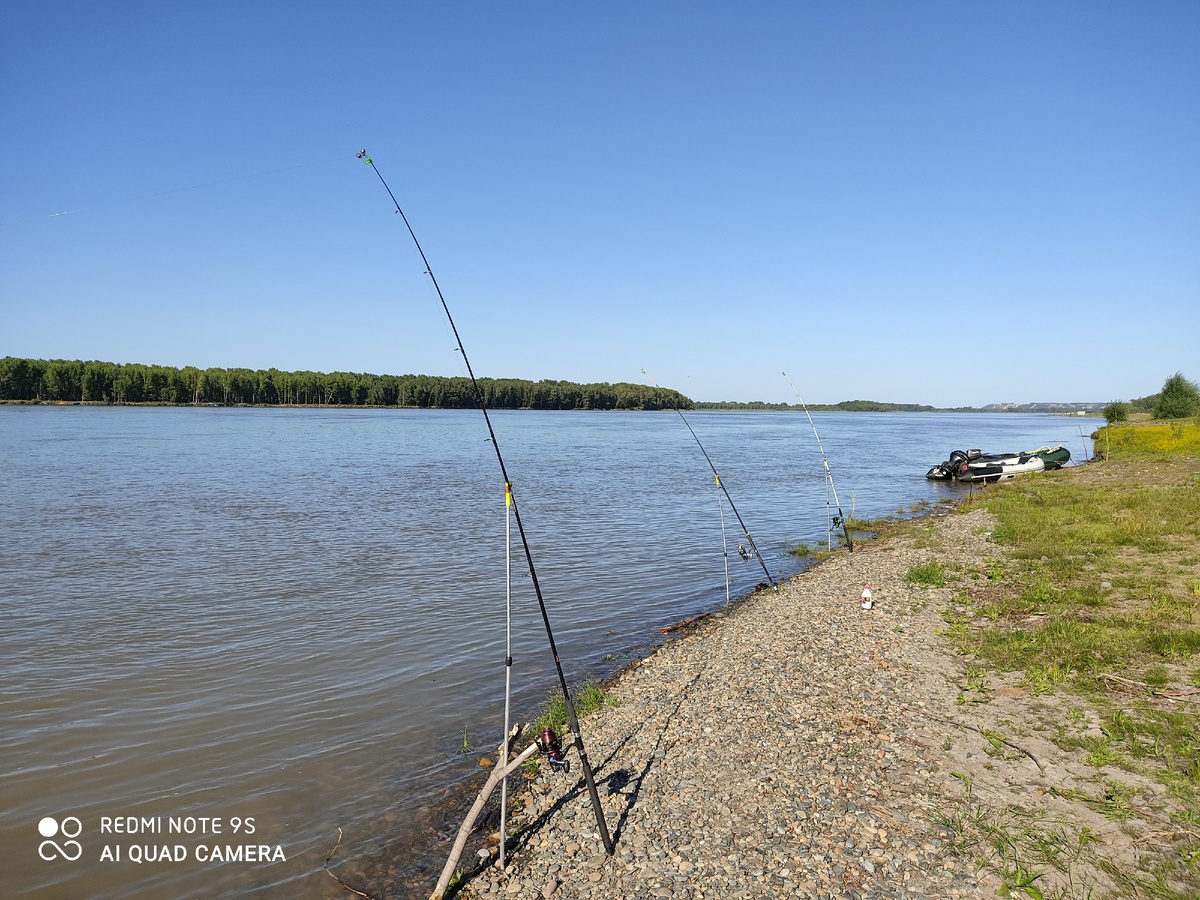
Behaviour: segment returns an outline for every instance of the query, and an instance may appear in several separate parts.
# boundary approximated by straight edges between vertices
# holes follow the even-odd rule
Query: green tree
[[[77,361],[53,360],[47,364],[43,377],[43,390],[41,395],[44,399],[58,401],[72,401],[81,399],[82,381],[84,368],[82,363]]]
[[[97,401],[112,402],[113,382],[117,369],[115,365],[103,362],[90,361],[84,364],[81,392],[81,399],[85,401]]]
[[[1129,418],[1129,405],[1124,401],[1116,401],[1107,405],[1104,409],[1104,416],[1109,424],[1125,421]]]
[[[38,360],[0,357],[0,401],[77,400],[106,403],[324,405],[441,408],[474,408],[479,401],[470,379],[461,376],[379,375],[368,373],[263,370],[183,367],[113,363],[96,361]],[[693,409],[693,401],[675,391],[641,384],[578,383],[547,379],[536,382],[512,378],[479,378],[479,396],[488,408],[565,410],[576,409]]]
[[[1183,376],[1181,372],[1177,372],[1165,381],[1153,413],[1154,419],[1186,418],[1200,413],[1200,387]]]

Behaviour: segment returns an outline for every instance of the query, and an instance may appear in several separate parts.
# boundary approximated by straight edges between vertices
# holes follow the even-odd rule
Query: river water
[[[506,521],[503,484],[478,411],[33,407],[0,407],[0,883],[20,897],[324,897],[341,891],[320,869],[343,828],[338,860],[395,858],[400,870],[441,866],[424,848],[445,789],[479,775],[479,752],[499,743],[502,731]],[[722,519],[729,537],[731,594],[745,596],[764,575],[734,551],[744,539],[695,442],[675,412],[493,412],[568,680],[605,675],[661,640],[658,628],[725,603]],[[957,495],[960,489],[926,481],[924,471],[956,449],[1013,450],[1065,442],[1080,460],[1092,422],[1031,415],[814,413],[844,513],[877,518]],[[791,412],[696,412],[687,414],[776,578],[794,574],[802,563],[787,548],[826,541],[828,495],[817,445],[804,414]],[[513,555],[514,717],[527,719],[555,685],[554,669],[530,581]]]

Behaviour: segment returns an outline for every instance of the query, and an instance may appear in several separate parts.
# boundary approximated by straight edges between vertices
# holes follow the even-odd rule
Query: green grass
[[[1108,873],[1124,888],[1119,895],[1176,898],[1200,896],[1200,706],[1186,692],[1200,686],[1200,596],[1195,566],[1200,557],[1200,478],[1195,475],[1197,459],[1172,456],[1184,451],[1200,455],[1200,427],[1178,424],[1110,429],[1111,458],[1080,470],[1047,473],[976,495],[973,505],[984,505],[997,519],[991,539],[1006,548],[1004,562],[992,562],[963,582],[964,593],[954,604],[987,618],[984,626],[966,627],[967,614],[944,610],[945,633],[976,666],[1021,673],[1031,695],[1069,695],[1072,710],[1053,738],[1059,747],[1109,774],[1092,793],[1064,791],[1059,796],[1084,803],[1117,822],[1144,817],[1134,789],[1110,776],[1114,768],[1154,779],[1164,787],[1157,802],[1167,803],[1174,829],[1159,823],[1160,844],[1146,850],[1143,869]],[[912,570],[905,579],[916,586],[933,583],[933,572]],[[960,704],[986,696],[960,683]],[[1015,897],[1033,893],[1009,880]],[[1191,699],[1171,704],[1163,695],[1174,693]],[[1100,733],[1085,731],[1086,718],[1099,724]]]
[[[1002,883],[997,896],[1040,900],[1092,897],[1096,885],[1086,872],[1096,866],[1096,835],[1086,827],[1075,830],[1038,812],[1030,812],[1010,806],[995,811],[974,801],[969,778],[959,773],[950,773],[962,780],[966,789],[966,799],[951,802],[946,808],[934,813],[932,820],[946,832],[948,849],[959,855],[971,857],[978,868],[990,867],[999,873]],[[1040,883],[1052,872],[1059,887],[1051,888]]]
[[[927,563],[910,568],[903,577],[906,583],[913,586],[930,587],[944,587],[946,583],[946,573],[940,562],[936,560],[932,560]]]
[[[851,515],[846,517],[845,522],[845,528],[852,533],[877,533],[885,529],[893,520],[889,517],[869,519],[862,519]]]
[[[600,682],[590,679],[577,687],[573,693],[573,699],[577,716],[581,718],[606,706],[617,706],[617,701],[610,691]],[[548,727],[559,733],[563,732],[568,724],[567,708],[561,691],[554,694],[542,707],[534,724],[535,731],[539,732]]]
[[[1123,423],[1104,426],[1093,433],[1092,438],[1098,453],[1104,453],[1112,457],[1127,456],[1152,456],[1167,457],[1185,455],[1200,455],[1200,424],[1188,419],[1171,422],[1137,423]]]

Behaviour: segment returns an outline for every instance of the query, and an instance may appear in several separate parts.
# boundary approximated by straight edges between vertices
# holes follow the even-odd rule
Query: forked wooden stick
[[[481,791],[460,828],[450,855],[431,896],[430,900],[442,900],[452,878],[476,819],[481,812],[488,798],[500,782],[534,754],[539,748],[535,741],[519,755],[511,760],[507,766],[496,766]]]

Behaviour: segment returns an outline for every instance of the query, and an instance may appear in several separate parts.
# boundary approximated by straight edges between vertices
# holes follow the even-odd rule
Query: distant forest
[[[0,359],[0,401],[130,404],[335,406],[437,408],[469,408],[477,406],[469,378],[416,375],[377,375],[364,373],[263,370],[158,366],[90,361],[42,360],[7,357]],[[496,409],[621,409],[654,410],[675,406],[691,410],[693,401],[676,391],[629,383],[578,384],[564,381],[479,378],[485,406]]]

